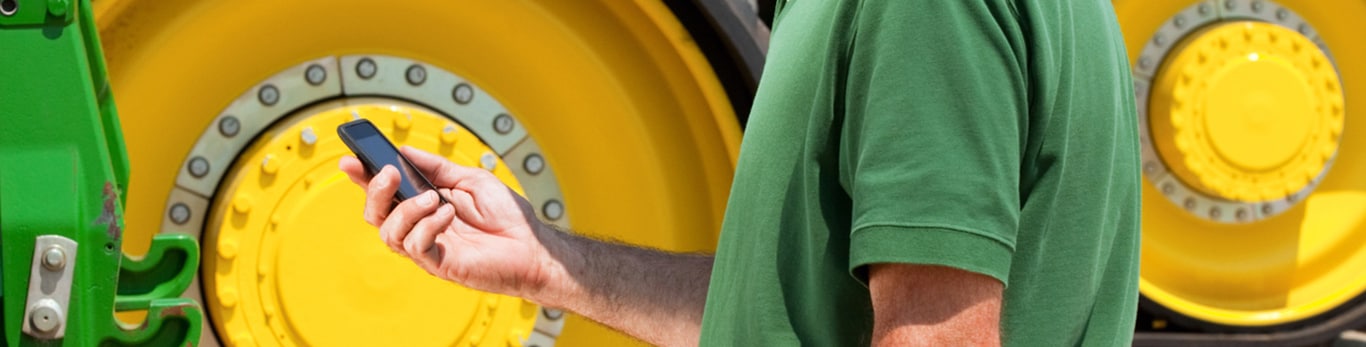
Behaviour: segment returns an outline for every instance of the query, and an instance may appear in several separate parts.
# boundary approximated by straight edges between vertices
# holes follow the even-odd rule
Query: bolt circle
[[[452,96],[455,102],[461,105],[465,105],[471,102],[474,95],[472,87],[466,83],[460,83],[453,88],[452,92]]]
[[[326,80],[327,74],[325,69],[321,65],[313,64],[306,68],[305,75],[305,80],[311,85],[316,86],[322,84]]]
[[[271,84],[265,84],[258,92],[258,100],[263,104],[267,106],[272,106],[279,102],[280,94],[278,88]]]
[[[525,158],[523,162],[525,170],[530,174],[535,175],[541,173],[545,167],[545,163],[544,159],[541,155],[533,153],[529,155]]]
[[[187,169],[191,175],[197,178],[201,178],[208,174],[209,168],[210,170],[209,163],[204,157],[198,156],[192,158],[187,165]]]
[[[494,130],[500,134],[508,134],[514,129],[515,123],[511,116],[507,114],[498,114],[493,121]]]
[[[1225,0],[1224,5],[1224,7],[1228,10],[1233,10],[1235,9],[1237,5],[1235,1],[1236,0]]]
[[[363,79],[370,79],[374,77],[377,72],[377,65],[372,59],[368,58],[362,58],[357,64],[355,68],[357,75]]]
[[[407,69],[405,74],[407,79],[408,83],[414,86],[418,86],[424,83],[427,77],[427,74],[425,68],[417,64],[413,64]]]
[[[191,215],[191,211],[187,205],[183,203],[177,202],[172,206],[168,212],[168,215],[172,222],[178,225],[183,225],[188,222]]]
[[[62,248],[54,245],[49,247],[44,250],[41,260],[43,267],[51,271],[60,271],[66,266],[66,254]]]
[[[240,130],[240,121],[235,116],[229,115],[225,115],[218,123],[218,129],[221,135],[231,138],[237,135]]]
[[[548,218],[552,220],[558,220],[562,218],[564,214],[564,205],[558,200],[552,199],[543,204],[543,214]]]

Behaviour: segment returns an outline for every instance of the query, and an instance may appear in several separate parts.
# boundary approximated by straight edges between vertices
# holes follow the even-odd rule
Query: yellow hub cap
[[[1366,80],[1366,50],[1359,49],[1359,33],[1366,32],[1366,2],[1327,2],[1314,0],[1128,1],[1113,2],[1130,54],[1139,111],[1144,174],[1140,290],[1154,318],[1178,318],[1186,328],[1251,329],[1292,329],[1330,318],[1335,310],[1358,304],[1366,283],[1366,183],[1366,137],[1351,135],[1351,127],[1364,121],[1358,105],[1366,101],[1366,88],[1350,88]]]
[[[352,345],[442,345],[501,346],[521,343],[532,330],[537,307],[520,299],[478,292],[434,278],[390,250],[377,238],[375,228],[361,222],[364,193],[336,169],[339,157],[351,153],[335,134],[335,127],[358,116],[372,120],[395,144],[430,149],[462,165],[491,167],[493,173],[520,193],[521,187],[506,166],[478,138],[450,120],[417,106],[395,106],[393,100],[383,105],[346,106],[330,102],[297,114],[264,134],[233,166],[215,204],[230,207],[214,210],[204,237],[205,294],[219,332],[234,345],[266,344],[331,346]],[[422,312],[442,312],[443,319],[416,319]],[[490,335],[489,331],[508,332],[506,336]]]
[[[1149,120],[1155,143],[1164,161],[1182,181],[1209,195],[1240,201],[1265,201],[1279,199],[1302,190],[1324,171],[1337,149],[1344,122],[1343,97],[1337,76],[1327,56],[1305,37],[1291,30],[1267,23],[1245,21],[1220,24],[1198,33],[1172,55],[1157,77],[1152,96]]]

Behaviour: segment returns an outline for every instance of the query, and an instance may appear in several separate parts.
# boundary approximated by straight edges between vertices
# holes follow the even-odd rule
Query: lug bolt
[[[448,125],[443,128],[440,138],[441,143],[449,145],[455,143],[458,135],[458,131],[456,127],[452,125]]]
[[[465,105],[471,102],[474,95],[472,88],[469,84],[465,83],[461,83],[456,85],[452,91],[452,94],[454,101],[461,105]]]
[[[552,220],[558,220],[563,217],[564,211],[564,207],[562,203],[557,200],[553,199],[546,202],[543,206],[543,214],[548,218]]]
[[[270,84],[265,84],[258,92],[258,98],[261,103],[267,106],[272,106],[276,104],[279,100],[280,96],[279,91],[275,86]]]
[[[323,83],[326,79],[327,72],[321,65],[313,64],[306,68],[305,75],[305,80],[311,85],[317,86]]]
[[[168,214],[172,222],[179,225],[182,225],[186,223],[190,217],[191,212],[187,205],[183,203],[178,202],[173,205],[170,210]]]
[[[66,256],[65,251],[59,246],[53,245],[44,250],[41,260],[42,265],[47,269],[53,271],[60,271],[65,268]]]
[[[274,154],[267,154],[263,159],[261,163],[261,169],[265,174],[272,175],[276,174],[279,171],[280,167],[279,159],[275,158]]]
[[[316,134],[312,127],[306,127],[300,131],[300,138],[301,142],[305,144],[310,146],[315,144],[318,139]]]
[[[234,116],[230,115],[226,115],[218,122],[218,129],[223,136],[231,138],[238,134],[240,130],[240,121]]]
[[[509,115],[505,114],[500,114],[496,116],[493,122],[494,130],[500,134],[506,134],[510,133],[513,129],[515,125],[514,121]]]
[[[409,67],[406,71],[406,78],[409,84],[416,86],[420,85],[424,83],[427,76],[425,69],[420,65],[414,64]]]
[[[541,155],[533,153],[527,156],[524,160],[524,169],[529,173],[534,175],[540,173],[544,170],[545,164],[544,159]]]
[[[560,320],[563,316],[563,311],[552,309],[546,308],[542,308],[542,315],[548,319],[553,321],[554,320]]]
[[[209,165],[208,160],[201,156],[196,156],[191,159],[187,166],[189,173],[193,176],[197,178],[201,178],[208,174],[209,169]]]
[[[377,72],[377,65],[372,59],[368,58],[362,58],[357,64],[355,69],[358,76],[359,76],[363,79],[369,79],[375,76]]]
[[[481,167],[487,170],[491,171],[495,169],[497,164],[497,158],[494,154],[489,152],[485,152],[480,158]]]

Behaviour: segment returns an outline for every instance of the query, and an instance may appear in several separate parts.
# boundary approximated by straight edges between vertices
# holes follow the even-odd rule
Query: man
[[[488,173],[406,147],[403,152],[431,178],[451,204],[438,204],[433,192],[389,208],[398,176],[390,167],[368,180],[354,158],[344,158],[340,167],[368,191],[365,219],[379,227],[383,241],[433,274],[476,289],[519,296],[547,306],[567,309],[652,343],[663,345],[1019,345],[1023,346],[1122,345],[1130,343],[1137,301],[1139,202],[1137,126],[1126,56],[1112,9],[1104,0],[780,0],[766,68],[747,129],[716,256],[676,254],[586,239],[550,228],[536,219],[530,206]]]

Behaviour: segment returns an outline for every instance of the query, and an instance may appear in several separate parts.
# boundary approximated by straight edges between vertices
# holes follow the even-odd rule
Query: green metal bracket
[[[71,22],[73,18],[73,11],[76,4],[74,0],[0,0],[0,27],[19,26],[63,26]]]
[[[121,311],[146,309],[159,299],[177,298],[189,287],[197,273],[199,256],[197,240],[190,236],[182,234],[161,234],[154,237],[148,253],[139,260],[124,256],[119,276],[118,293],[115,303],[115,309]]]
[[[165,234],[154,238],[149,255],[132,260],[121,253],[124,195],[128,182],[128,163],[88,0],[0,0],[0,103],[0,289],[0,346],[177,346],[194,345],[200,338],[203,314],[198,303],[179,297],[195,276],[199,258],[198,245],[192,237]],[[114,311],[148,310],[146,321],[133,327],[116,321]],[[51,246],[36,251],[41,236],[61,236],[68,246],[49,253]],[[29,284],[33,276],[60,279],[58,287]]]

